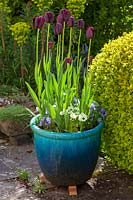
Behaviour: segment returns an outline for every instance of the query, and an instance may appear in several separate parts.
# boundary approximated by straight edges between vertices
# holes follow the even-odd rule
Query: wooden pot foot
[[[76,196],[77,194],[77,186],[68,186],[68,192],[70,196]]]

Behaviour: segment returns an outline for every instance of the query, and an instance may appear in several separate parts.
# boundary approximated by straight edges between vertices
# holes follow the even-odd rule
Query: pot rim
[[[43,137],[51,138],[56,139],[67,139],[65,140],[77,139],[90,137],[96,135],[100,133],[104,126],[104,122],[103,121],[101,122],[95,127],[91,129],[83,131],[75,132],[58,132],[50,131],[39,128],[36,124],[36,119],[40,116],[38,115],[34,116],[30,121],[30,126],[32,130],[34,133],[35,134],[39,135]]]

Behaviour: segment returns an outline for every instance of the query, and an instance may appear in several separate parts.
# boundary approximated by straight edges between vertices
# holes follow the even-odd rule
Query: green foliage
[[[75,0],[68,0],[67,3],[67,8],[71,11],[71,15],[75,17],[77,20],[81,15],[81,13],[84,13],[86,0],[77,0],[79,1]]]
[[[9,0],[1,0],[0,5],[0,10],[1,12],[5,12],[10,13],[10,7],[8,6]]]
[[[43,11],[50,8],[50,7],[53,3],[53,0],[48,0],[50,1],[44,0],[31,0],[37,7],[40,11],[44,10]]]
[[[39,1],[33,0],[28,1],[26,0],[1,0],[0,3],[0,64],[1,68],[0,79],[0,83],[9,84],[15,85],[20,88],[21,86],[21,72],[20,65],[22,65],[24,72],[24,79],[33,84],[33,70],[34,62],[35,54],[34,56],[35,48],[35,31],[31,29],[28,39],[24,45],[23,52],[22,63],[20,63],[20,51],[16,43],[11,36],[11,31],[9,31],[10,25],[20,22],[24,22],[32,27],[32,20],[34,16],[39,15],[43,15],[45,11],[51,10],[57,15],[58,11],[62,8],[67,7],[76,18],[79,17],[85,19],[85,24],[94,26],[96,34],[95,35],[95,39],[92,43],[92,55],[96,55],[98,53],[105,43],[109,41],[109,39],[115,38],[119,35],[122,35],[123,32],[128,32],[132,30],[133,26],[133,18],[132,11],[133,7],[132,4],[132,0],[112,0],[114,1],[96,0],[98,1],[90,0],[77,1],[75,0],[61,0],[63,1],[53,0],[48,1],[40,0]],[[75,30],[73,40],[77,44],[77,33]],[[86,40],[82,37],[82,43]],[[46,39],[42,37],[42,41]]]
[[[13,35],[15,40],[19,46],[23,46],[28,38],[28,36],[30,32],[30,27],[27,23],[23,22],[18,22],[13,25],[11,25],[10,30],[12,31],[12,35]]]
[[[28,181],[30,174],[28,171],[28,170],[20,168],[18,170],[18,176],[20,180],[24,181]]]
[[[10,105],[10,106],[3,108],[0,109],[0,120],[2,121],[7,120],[18,121],[22,121],[27,120],[30,115],[29,112],[26,107],[19,105]]]
[[[8,85],[4,85],[4,84],[0,86],[0,96],[6,96],[10,94],[10,95],[13,94],[17,94],[19,92],[18,88],[14,86],[15,87]]]
[[[92,25],[95,29],[95,39],[92,45],[92,49],[93,55],[96,55],[100,50],[103,46],[103,45],[109,41],[109,39],[114,39],[123,34],[123,32],[129,32],[133,30],[133,14],[132,16],[133,9],[132,0],[115,0],[111,1],[103,0],[95,0],[97,1],[91,0],[87,0],[86,3],[85,10],[82,16],[85,20],[86,24]]]
[[[35,193],[39,193],[40,194],[45,192],[46,190],[44,184],[41,183],[40,180],[39,176],[37,176],[36,180],[33,185],[33,190]]]
[[[129,32],[131,33],[126,33],[121,37],[115,40],[110,41],[109,43],[105,45],[100,54],[99,53],[93,61],[92,69],[91,67],[93,73],[92,82],[94,89],[94,98],[98,100],[100,104],[105,107],[108,113],[106,120],[106,127],[103,134],[103,147],[105,152],[109,155],[113,162],[121,168],[126,170],[130,173],[133,173],[133,112],[133,32]]]

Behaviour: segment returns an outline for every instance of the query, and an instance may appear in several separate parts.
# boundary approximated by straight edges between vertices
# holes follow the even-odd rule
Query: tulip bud
[[[87,39],[92,39],[94,36],[94,27],[88,27],[86,31],[86,35]]]
[[[54,42],[50,41],[48,43],[48,48],[51,49],[53,48],[53,43]]]
[[[56,19],[57,21],[57,23],[59,23],[63,24],[63,19],[62,15],[58,15]]]
[[[33,19],[33,24],[35,28],[40,28],[41,29],[45,21],[44,17],[42,16],[35,16]]]
[[[85,25],[85,23],[83,19],[79,19],[77,23],[78,29],[83,29]]]
[[[70,11],[66,9],[64,9],[60,10],[60,13],[58,14],[62,15],[63,19],[63,21],[67,22],[70,16]]]
[[[69,27],[73,27],[74,25],[74,17],[70,16],[69,21],[68,19],[67,24]]]
[[[48,23],[52,23],[54,20],[54,16],[53,12],[49,12],[51,11],[47,12],[46,12],[44,16],[45,16],[45,21]]]
[[[72,62],[72,58],[71,57],[67,57],[66,59],[66,63],[67,63],[71,64]]]
[[[61,23],[56,23],[55,28],[54,26],[54,31],[55,35],[58,35],[62,33],[63,28]]]

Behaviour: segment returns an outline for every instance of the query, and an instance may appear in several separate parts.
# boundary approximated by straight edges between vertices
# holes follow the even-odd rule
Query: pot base
[[[77,186],[68,186],[68,192],[70,196],[77,196]],[[39,176],[40,182],[42,184],[46,183],[47,181],[47,180],[43,172],[41,172]],[[51,183],[51,187],[47,187],[49,188],[53,188],[54,187]]]

